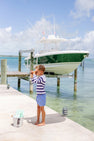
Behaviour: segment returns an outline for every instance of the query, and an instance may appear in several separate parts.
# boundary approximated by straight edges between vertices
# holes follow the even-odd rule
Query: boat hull
[[[72,72],[78,67],[81,62],[66,62],[68,63],[65,62],[63,63],[57,63],[53,64],[55,63],[48,64],[44,64],[44,65],[46,69],[46,73],[49,74],[58,74],[63,75],[64,74],[68,74]]]
[[[52,53],[54,54],[49,53],[47,56],[46,54],[42,55],[35,56],[34,61],[34,67],[40,64],[44,65],[46,69],[46,72],[50,73],[50,72],[54,74],[67,74],[72,72],[77,68],[84,58],[88,56],[88,53],[86,52],[70,52],[72,53],[66,52],[68,53],[64,52],[60,52],[57,54]],[[28,60],[25,60],[25,64],[30,64],[30,59],[26,59]]]

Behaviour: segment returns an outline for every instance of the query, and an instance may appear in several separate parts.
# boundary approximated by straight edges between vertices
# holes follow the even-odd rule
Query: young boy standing
[[[41,126],[45,125],[45,112],[44,107],[46,103],[46,95],[45,88],[46,78],[44,74],[45,68],[43,65],[38,65],[40,66],[37,66],[35,71],[31,71],[31,79],[32,83],[36,83],[37,87],[36,85],[36,91],[37,95],[36,99],[37,103],[37,120],[35,124],[39,126]],[[40,114],[42,111],[42,121],[40,124]]]

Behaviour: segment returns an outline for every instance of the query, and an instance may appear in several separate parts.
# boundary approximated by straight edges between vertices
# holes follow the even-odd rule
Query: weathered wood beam
[[[7,84],[7,74],[6,76],[7,72],[7,61],[8,60],[4,59],[2,60],[1,61],[1,84]]]

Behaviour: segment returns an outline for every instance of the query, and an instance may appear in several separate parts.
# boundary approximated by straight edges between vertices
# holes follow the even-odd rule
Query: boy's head
[[[38,76],[39,74],[39,76],[44,74],[45,70],[45,69],[44,65],[38,65],[36,69],[37,73]]]

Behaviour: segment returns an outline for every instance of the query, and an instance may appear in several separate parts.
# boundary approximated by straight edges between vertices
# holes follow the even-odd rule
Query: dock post
[[[84,60],[82,63],[82,68],[84,72]]]
[[[60,89],[60,77],[57,77],[57,92],[59,95]]]
[[[19,62],[18,67],[18,71],[21,71],[21,51],[19,51]],[[19,77],[18,79],[18,90],[20,87],[20,82],[21,84],[20,80],[21,81]]]
[[[77,90],[77,69],[75,69],[74,72],[74,94],[76,94]]]
[[[1,60],[1,84],[7,84],[7,61],[8,60],[5,59]]]
[[[57,87],[60,87],[60,77],[57,77]]]
[[[32,69],[33,71],[33,50],[30,55],[31,59],[30,57],[30,73]],[[33,85],[30,81],[30,85],[29,83],[30,87],[30,93],[33,93]]]
[[[84,60],[83,60],[80,65],[81,66],[83,71],[84,71]]]

